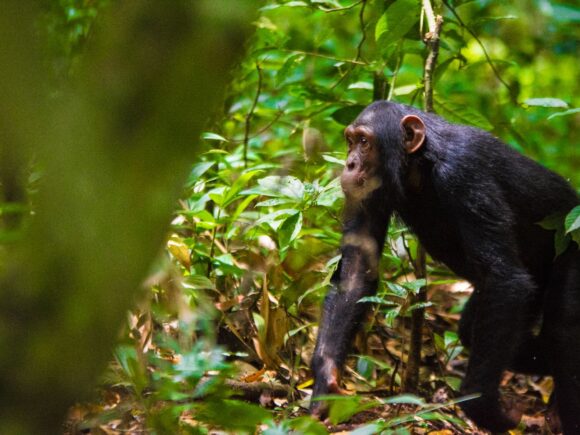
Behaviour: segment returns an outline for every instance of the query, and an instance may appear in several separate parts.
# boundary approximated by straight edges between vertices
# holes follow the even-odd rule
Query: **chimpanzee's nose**
[[[358,160],[356,157],[351,155],[351,156],[348,157],[346,163],[346,170],[348,171],[352,171],[356,169]]]

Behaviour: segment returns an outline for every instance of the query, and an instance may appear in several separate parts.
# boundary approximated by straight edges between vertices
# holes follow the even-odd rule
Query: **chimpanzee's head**
[[[346,196],[350,200],[362,200],[368,197],[370,193],[381,187],[390,195],[401,195],[403,187],[402,179],[407,160],[407,156],[416,152],[421,148],[425,141],[426,133],[426,127],[421,117],[417,114],[408,111],[416,111],[409,107],[385,101],[378,101],[365,108],[352,124],[345,129],[345,136],[348,146],[348,154],[344,170],[341,177],[341,184]]]

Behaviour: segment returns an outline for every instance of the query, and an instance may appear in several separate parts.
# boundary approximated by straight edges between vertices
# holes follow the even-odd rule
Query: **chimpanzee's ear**
[[[420,117],[413,115],[406,115],[401,121],[401,126],[404,133],[404,143],[407,154],[413,153],[420,149],[424,142],[426,133],[426,128],[424,123]]]

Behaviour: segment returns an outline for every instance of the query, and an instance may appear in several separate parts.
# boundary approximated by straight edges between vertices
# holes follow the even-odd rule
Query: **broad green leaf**
[[[323,435],[327,435],[328,431],[324,425],[319,421],[309,416],[302,417],[294,418],[289,421],[289,427],[293,430],[293,434]]]
[[[393,92],[395,96],[402,96],[407,95],[417,90],[420,87],[416,84],[412,84],[410,85],[400,86],[395,88]]]
[[[574,6],[572,1],[572,5],[556,4],[551,4],[550,8],[552,12],[552,15],[555,21],[566,22],[580,22],[580,9],[578,6]]]
[[[362,397],[358,396],[329,396],[331,397],[321,397],[329,402],[329,419],[331,423],[336,425],[349,419],[354,415],[366,409],[372,408],[377,405],[377,402],[362,403]]]
[[[577,206],[566,216],[565,221],[565,227],[566,233],[570,233],[573,231],[580,229],[580,206]]]
[[[256,221],[255,225],[260,225],[263,223],[267,223],[275,232],[288,215],[292,215],[297,213],[297,209],[284,209],[282,210],[278,210],[271,213],[266,214]]]
[[[204,134],[203,132],[202,138],[205,140],[211,140],[215,141],[228,142],[228,140],[222,136],[215,133],[209,132],[205,132]]]
[[[410,306],[407,310],[407,312],[409,312],[414,311],[414,310],[428,307],[433,306],[433,303],[431,302],[423,302],[415,304],[414,304]]]
[[[550,230],[556,230],[562,227],[564,218],[564,215],[560,214],[561,213],[557,213],[549,216],[548,216],[541,221],[539,223],[540,226],[545,229]]]
[[[351,106],[346,106],[339,109],[332,113],[331,118],[340,124],[344,125],[348,125],[353,122],[360,113],[365,107],[364,105],[349,105]]]
[[[264,318],[259,314],[255,312],[252,313],[253,318],[258,334],[261,339],[261,340],[265,341],[266,337],[266,324]]]
[[[566,234],[564,222],[565,216],[560,213],[556,213],[558,214],[551,215],[545,218],[545,219],[538,223],[542,228],[555,231],[554,240],[555,251],[557,256],[561,255],[566,249],[570,241],[570,237]]]
[[[338,200],[343,198],[344,196],[341,186],[339,177],[334,179],[326,186],[324,188],[316,200],[316,204],[323,207],[330,207]]]
[[[296,239],[302,227],[302,213],[298,212],[288,217],[280,227],[278,231],[278,239],[281,253],[286,251],[291,242]]]
[[[369,82],[366,82],[363,81],[359,82],[353,83],[348,86],[348,89],[358,89],[373,90],[373,84]]]
[[[282,66],[276,73],[276,82],[278,86],[284,83],[294,68],[298,65],[304,61],[305,55],[301,54],[293,54],[288,57]]]
[[[259,406],[251,404],[238,400],[227,400],[214,400],[212,401],[206,400],[198,405],[195,409],[195,419],[204,422],[212,424],[218,427],[238,433],[242,431],[249,433],[254,433],[260,424],[271,418],[271,413]]]
[[[426,286],[426,280],[424,279],[417,279],[417,280],[406,282],[401,283],[402,286],[407,289],[412,291],[415,295],[419,292],[421,288]]]
[[[346,165],[345,164],[345,159],[343,158],[339,158],[332,156],[334,155],[326,154],[322,154],[322,158],[326,161],[332,163],[342,166]]]
[[[359,427],[353,431],[349,432],[350,434],[351,435],[374,435],[381,432],[383,428],[380,424],[376,423],[372,423]]]
[[[261,173],[261,170],[252,170],[245,172],[237,178],[230,188],[226,190],[221,207],[226,207],[234,201],[240,199],[238,195],[242,189],[247,186],[248,182],[255,176]]]
[[[390,294],[403,298],[407,296],[408,292],[404,287],[396,283],[392,282],[386,282],[387,286],[389,290],[387,293]]]
[[[436,110],[438,113],[452,121],[464,124],[468,124],[487,130],[491,130],[493,127],[489,121],[480,113],[466,106],[455,103],[441,98],[437,96],[434,100]]]
[[[550,107],[568,108],[568,104],[564,101],[560,99],[554,98],[529,98],[531,99],[526,99],[523,103],[529,106]]]
[[[214,162],[201,162],[194,165],[190,173],[189,178],[190,182],[194,183],[197,182],[200,177],[216,163]]]
[[[375,38],[379,45],[386,47],[393,43],[397,42],[407,34],[419,19],[420,8],[417,0],[398,0],[391,4],[378,21],[375,30]]]
[[[260,194],[265,196],[282,197],[291,198],[299,201],[303,199],[304,193],[304,184],[297,178],[290,176],[268,176],[258,180],[258,186],[243,192],[243,194]]]
[[[410,394],[403,394],[396,396],[387,398],[381,401],[386,404],[409,404],[423,406],[427,405],[423,398]]]
[[[399,316],[401,308],[402,307],[398,306],[393,308],[389,309],[385,312],[385,322],[387,326],[392,328],[394,325],[395,319]]]
[[[397,304],[392,301],[389,301],[378,296],[369,296],[361,298],[356,302],[359,303],[373,303],[383,305],[392,305],[390,306],[397,305]]]
[[[267,200],[259,202],[254,206],[258,207],[273,207],[285,204],[288,204],[289,202],[293,202],[293,200],[289,198],[276,198]]]

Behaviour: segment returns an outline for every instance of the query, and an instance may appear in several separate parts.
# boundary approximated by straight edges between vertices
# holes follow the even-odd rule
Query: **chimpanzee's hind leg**
[[[571,246],[567,251],[555,260],[553,271],[546,298],[544,317],[544,330],[547,340],[547,350],[551,365],[555,382],[555,393],[558,410],[564,433],[568,435],[580,434],[580,250],[575,246]]]

